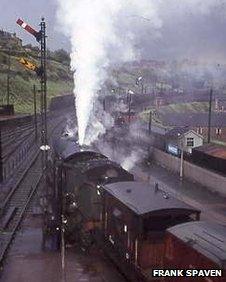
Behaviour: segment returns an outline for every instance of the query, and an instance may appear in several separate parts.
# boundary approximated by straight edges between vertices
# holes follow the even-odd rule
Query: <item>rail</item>
[[[0,265],[2,266],[7,253],[10,246],[23,219],[33,196],[37,190],[42,180],[43,174],[42,170],[40,169],[40,165],[39,160],[41,163],[41,153],[39,149],[35,154],[35,155],[31,160],[25,171],[21,175],[14,187],[7,196],[3,203],[2,208],[2,214],[6,214],[7,210],[13,207],[17,208],[17,210],[10,219],[6,226],[2,228],[0,235],[1,235],[0,252]],[[65,121],[65,117],[58,122],[58,123],[51,126],[50,131],[50,135],[52,135],[56,128],[60,126]],[[29,184],[30,182],[28,176],[29,172],[32,179],[35,183],[31,186]],[[19,189],[22,187],[23,185],[23,189]]]

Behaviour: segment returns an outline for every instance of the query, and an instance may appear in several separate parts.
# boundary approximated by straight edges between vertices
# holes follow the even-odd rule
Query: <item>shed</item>
[[[202,146],[195,148],[193,148],[192,153],[192,157],[193,161],[199,165],[203,166],[221,173],[226,174],[226,147],[215,144],[209,143],[211,144],[206,144]]]
[[[188,153],[192,153],[192,149],[196,147],[202,146],[204,141],[204,137],[193,130],[189,130],[189,128],[185,127],[176,127],[178,128],[174,128],[168,132],[167,132],[166,136],[167,140],[166,145],[166,150],[170,153],[177,155],[181,152],[182,147],[184,151]]]

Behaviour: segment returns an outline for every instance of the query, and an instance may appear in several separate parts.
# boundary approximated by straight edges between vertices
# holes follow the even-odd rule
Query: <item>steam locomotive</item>
[[[166,277],[154,277],[153,270],[158,269],[187,269],[202,269],[207,268],[226,269],[226,227],[199,221],[200,217],[200,211],[171,196],[156,186],[135,181],[132,174],[96,150],[80,147],[75,139],[64,134],[54,143],[53,168],[54,187],[60,210],[59,214],[62,215],[65,233],[66,242],[75,242],[79,240],[81,246],[87,246],[93,242],[102,248],[129,281],[183,281],[183,277],[176,277],[172,280]],[[209,278],[199,277],[194,281],[226,281],[224,277],[213,277]],[[190,281],[187,276],[185,281]]]

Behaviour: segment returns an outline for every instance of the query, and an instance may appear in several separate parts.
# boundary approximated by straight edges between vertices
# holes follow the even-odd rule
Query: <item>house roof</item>
[[[154,185],[150,185],[146,183],[140,182],[119,182],[104,186],[103,189],[113,196],[125,205],[134,212],[139,215],[143,215],[148,213],[152,213],[154,215],[165,215],[171,213],[178,213],[183,215],[186,214],[190,214],[194,212],[199,212],[199,211],[179,200],[169,195],[161,189],[155,190]]]
[[[202,139],[204,139],[204,137],[198,133],[193,130],[189,129],[191,130],[186,131],[183,135],[184,136],[180,136],[179,138],[183,138],[182,137],[187,135],[188,134],[192,133],[198,137]]]
[[[175,136],[178,137],[180,135],[185,133],[189,131],[189,128],[185,126],[181,127],[175,127],[169,130],[166,134],[166,136],[170,136],[175,137]]]
[[[174,235],[185,243],[189,245],[194,249],[201,253],[206,257],[210,259],[216,263],[222,268],[226,269],[226,226],[220,225],[215,223],[205,222],[200,221],[198,222],[191,222],[183,224],[177,225],[168,229],[169,233]]]
[[[193,130],[192,130],[187,127],[176,127],[172,129],[167,132],[166,135],[168,137],[172,137],[178,139],[182,138],[183,136],[189,134],[187,133],[192,133],[202,139],[204,139],[204,137]]]
[[[196,151],[206,153],[204,154],[209,155],[216,158],[226,159],[226,148],[225,146],[221,146],[216,144],[205,144],[205,145],[194,148],[193,151]]]
[[[169,113],[161,114],[161,121],[162,119],[164,125],[169,126],[176,126],[180,127],[184,126],[207,127],[208,125],[208,113],[204,112],[206,113]],[[214,127],[226,127],[226,113],[224,112],[214,112],[212,113],[211,122],[211,126]]]

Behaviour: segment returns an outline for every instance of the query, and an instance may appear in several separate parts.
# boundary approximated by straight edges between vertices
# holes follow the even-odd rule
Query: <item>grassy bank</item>
[[[41,88],[40,87],[40,81],[35,72],[28,70],[23,66],[19,63],[19,59],[22,57],[34,63],[38,66],[41,65],[37,59],[38,53],[33,50],[25,52],[23,47],[18,47],[18,50],[12,49],[10,59],[10,104],[14,104],[15,110],[18,113],[33,113],[33,85],[35,84],[37,89]],[[48,57],[47,64],[47,75],[48,79],[47,86],[48,91],[47,95],[48,103],[52,97],[67,94],[72,93],[73,87],[73,76],[70,71],[69,62],[64,61],[60,62],[54,59],[53,55]],[[9,53],[3,49],[1,51],[1,43],[0,46],[0,104],[6,104],[7,100],[7,80],[9,57]],[[37,93],[37,103],[39,108],[40,102],[40,95],[41,94]]]

